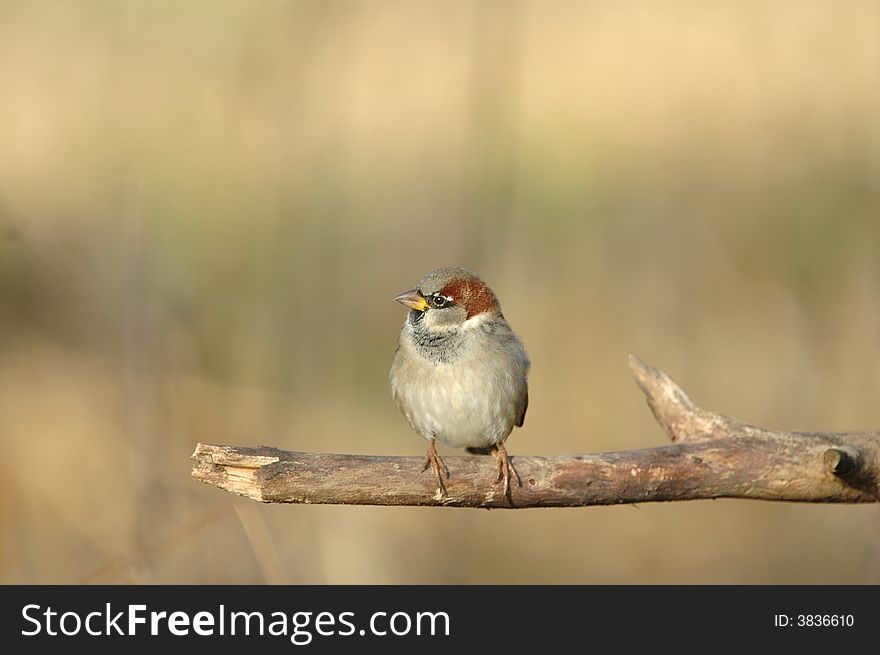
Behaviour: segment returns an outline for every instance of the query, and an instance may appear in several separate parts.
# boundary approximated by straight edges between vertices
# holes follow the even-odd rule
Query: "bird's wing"
[[[527,411],[529,402],[528,387],[526,386],[523,394],[522,407],[517,418],[516,425],[518,427],[522,427],[524,423],[525,416]]]

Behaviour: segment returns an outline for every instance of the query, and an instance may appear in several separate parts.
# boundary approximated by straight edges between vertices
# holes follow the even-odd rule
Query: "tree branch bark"
[[[698,499],[735,498],[787,501],[853,503],[880,502],[880,432],[851,433],[776,432],[757,427],[697,407],[670,377],[630,355],[630,368],[653,413],[672,440],[674,445],[638,450],[571,456],[541,457],[520,455],[511,457],[524,485],[513,485],[507,498],[495,482],[495,459],[486,456],[444,457],[452,473],[441,498],[433,475],[422,471],[422,458],[288,452],[269,447],[245,447],[198,444],[192,458],[196,462],[191,473],[195,479],[248,498],[269,503],[442,506],[492,508],[568,507]]]

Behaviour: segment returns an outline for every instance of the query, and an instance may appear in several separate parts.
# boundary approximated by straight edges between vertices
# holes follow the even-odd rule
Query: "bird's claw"
[[[445,463],[436,452],[436,447],[433,438],[429,443],[426,456],[422,468],[422,472],[426,471],[430,466],[433,470],[438,482],[438,490],[441,498],[446,497],[447,493],[444,478],[449,479],[450,475],[449,469]]]
[[[497,476],[495,482],[497,484],[503,481],[503,496],[510,499],[510,480],[512,475],[518,486],[522,487],[522,482],[518,473],[512,463],[503,444],[497,444],[493,450],[492,453],[496,460],[497,466]]]

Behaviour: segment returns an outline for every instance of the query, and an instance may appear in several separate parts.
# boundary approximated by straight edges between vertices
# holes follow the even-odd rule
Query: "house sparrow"
[[[453,447],[465,447],[471,453],[492,454],[498,463],[496,484],[503,481],[503,495],[509,498],[511,475],[521,487],[521,481],[507,454],[504,443],[514,426],[522,427],[528,404],[527,376],[530,362],[523,345],[504,318],[497,297],[479,277],[466,269],[451,267],[436,270],[426,275],[416,287],[393,298],[411,309],[401,329],[390,373],[390,380],[393,397],[413,429],[429,442],[423,471],[431,466],[437,478],[441,498],[445,493],[444,476],[449,479],[449,470],[436,451],[435,440]]]

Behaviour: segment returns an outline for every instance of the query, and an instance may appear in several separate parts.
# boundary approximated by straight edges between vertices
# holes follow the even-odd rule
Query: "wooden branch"
[[[630,368],[653,413],[673,441],[673,445],[647,449],[574,456],[541,457],[517,455],[510,458],[523,480],[523,487],[512,486],[510,497],[502,497],[501,485],[495,484],[495,462],[488,456],[444,457],[451,471],[446,497],[439,496],[433,474],[422,471],[422,458],[288,452],[268,447],[244,447],[198,444],[193,455],[193,478],[236,494],[267,503],[307,503],[369,505],[402,505],[498,508],[565,507],[698,499],[737,498],[785,501],[851,503],[880,502],[880,433],[820,433],[778,432],[756,427],[697,407],[671,378],[630,355]]]

